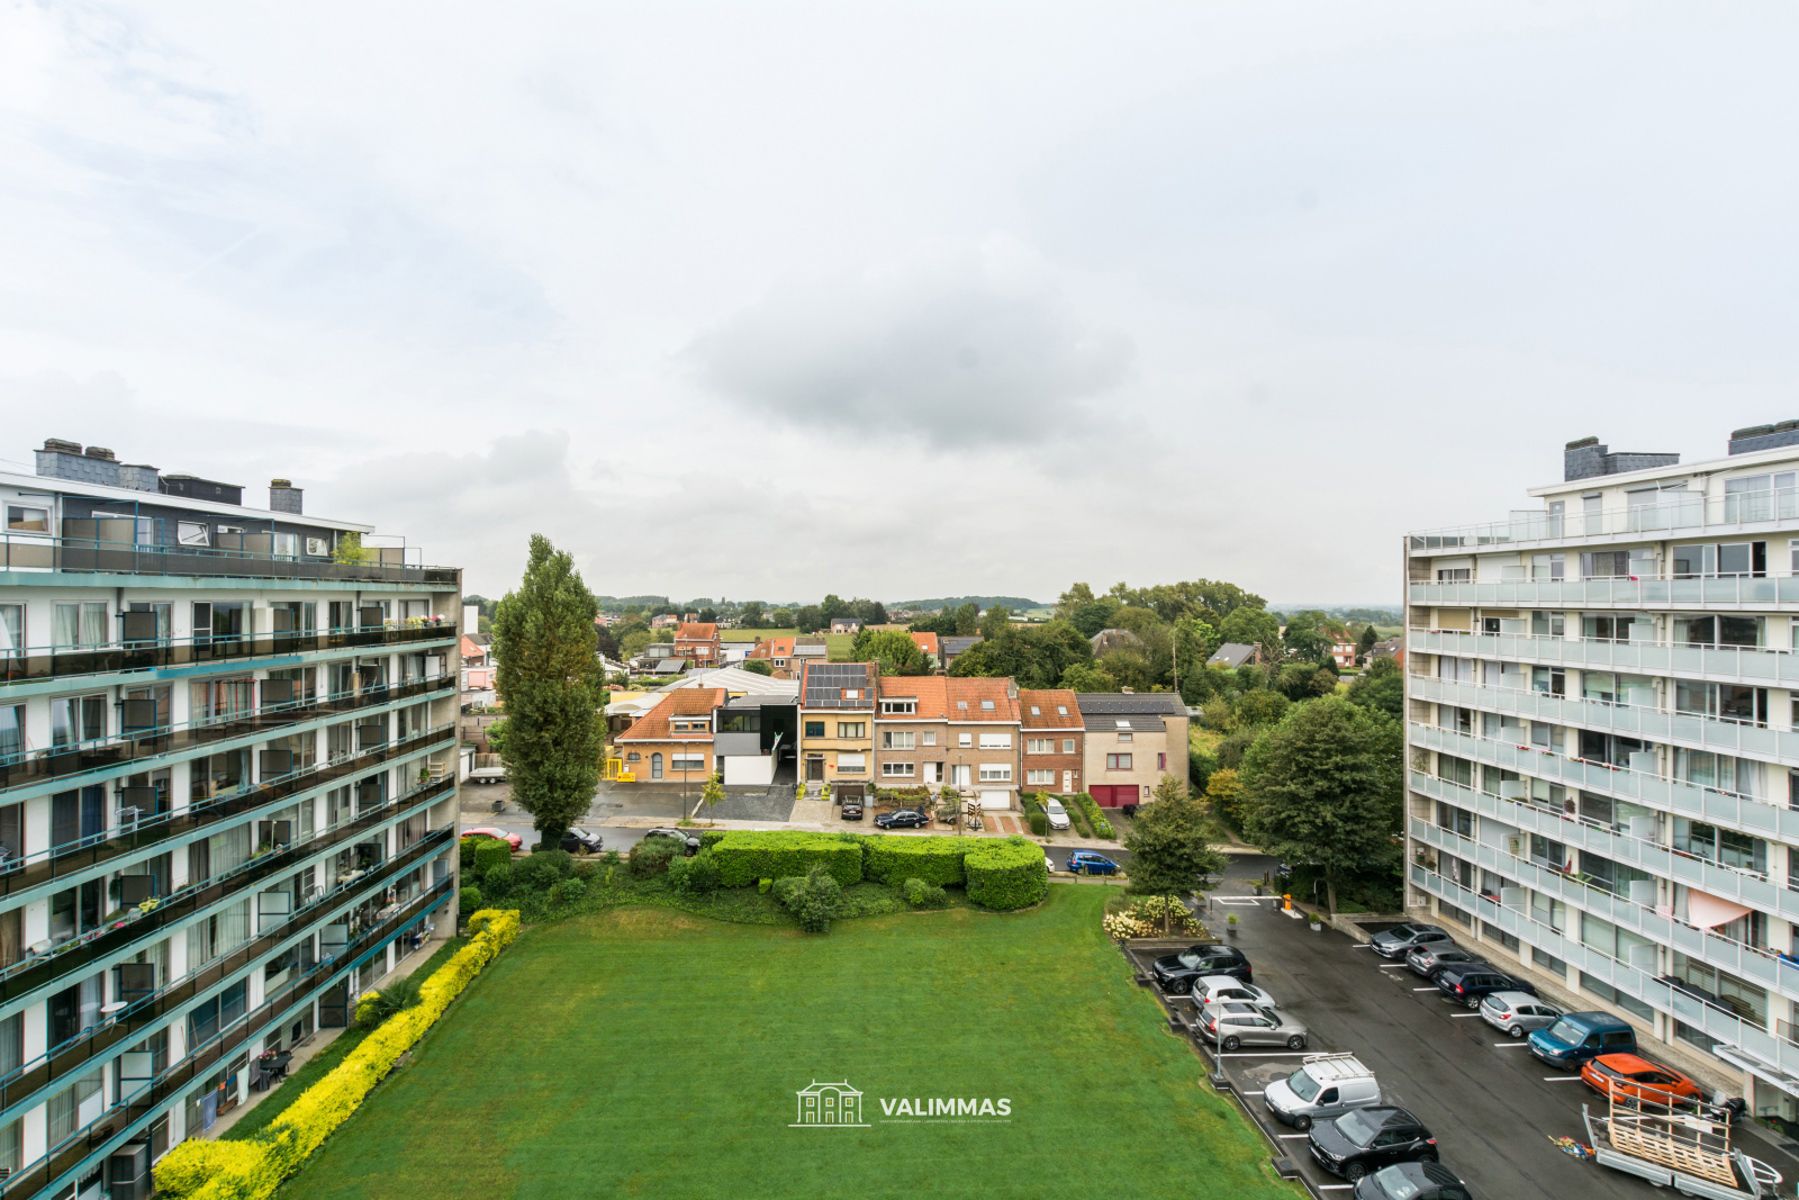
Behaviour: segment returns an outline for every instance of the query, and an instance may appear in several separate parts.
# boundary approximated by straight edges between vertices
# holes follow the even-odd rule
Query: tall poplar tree
[[[532,535],[527,566],[519,587],[498,602],[492,629],[497,668],[496,687],[505,715],[494,735],[512,784],[512,795],[533,817],[541,848],[556,848],[564,832],[588,811],[598,786],[604,743],[604,679],[596,654],[595,616],[598,606],[567,553],[557,551],[545,536]]]

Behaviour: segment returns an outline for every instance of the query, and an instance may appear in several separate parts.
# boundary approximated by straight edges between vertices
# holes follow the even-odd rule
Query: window
[[[1075,752],[1075,739],[1071,738],[1063,739],[1062,746],[1063,753],[1071,754]]]
[[[1008,763],[981,763],[979,771],[979,778],[981,782],[1011,782],[1013,777],[1012,766]]]
[[[271,534],[271,548],[274,555],[279,557],[294,558],[298,557],[299,547],[299,535],[291,532],[276,532]]]
[[[180,545],[203,547],[211,545],[209,529],[203,522],[179,521],[177,525],[177,540]]]
[[[1031,786],[1053,786],[1055,779],[1055,771],[1045,769],[1033,769],[1026,772],[1026,783]]]
[[[1561,638],[1565,632],[1565,614],[1559,611],[1553,612],[1533,611],[1531,618],[1531,632],[1533,636]]]
[[[926,747],[935,747],[937,744],[937,735],[935,731],[923,731],[921,744]]]
[[[676,753],[671,755],[670,761],[671,769],[681,773],[701,772],[705,771],[705,755],[698,753]]]
[[[1158,771],[1166,771],[1167,767],[1166,756],[1166,752],[1157,752],[1157,767]]]
[[[1128,731],[1119,731],[1116,736],[1118,743],[1123,744],[1127,744],[1133,742],[1134,736],[1132,732]]]
[[[1472,568],[1438,568],[1436,574],[1437,582],[1444,583],[1472,582]]]
[[[73,602],[54,604],[53,642],[57,649],[103,647],[109,640],[107,626],[107,605],[103,602]]]
[[[1012,739],[1009,732],[982,732],[979,736],[979,748],[984,749],[1009,749],[1012,745]]]
[[[882,700],[880,712],[885,715],[906,715],[915,714],[917,709],[917,703],[915,699],[893,699],[891,700]]]
[[[102,1108],[103,1069],[97,1069],[78,1078],[66,1088],[52,1095],[46,1107],[48,1123],[48,1143],[53,1148],[72,1138],[78,1130],[100,1116]]]
[[[1106,770],[1132,770],[1132,755],[1128,753],[1108,753],[1106,757]]]
[[[103,738],[106,732],[105,719],[106,695],[98,695],[54,699],[51,705],[53,746],[66,747]]]
[[[821,738],[825,736],[825,722],[809,720],[804,723],[804,735],[812,738]]]
[[[1715,543],[1676,547],[1673,551],[1673,574],[1678,578],[1721,576],[1764,576],[1766,572],[1766,541]]]
[[[1635,616],[1583,615],[1582,620],[1582,637],[1589,640],[1616,641],[1629,640],[1631,627],[1636,621]]]
[[[882,763],[881,774],[885,777],[913,777],[916,772],[916,763],[909,761],[899,762],[887,761]]]
[[[0,658],[14,658],[23,657],[25,650],[25,608],[21,603],[0,604]]]
[[[1031,705],[1029,711],[1031,716],[1041,716],[1040,707],[1036,705]]]
[[[840,721],[837,726],[837,738],[842,739],[859,739],[867,736],[867,722],[844,722]]]
[[[957,735],[957,744],[959,748],[971,748],[973,744],[972,734],[968,732],[959,732]]]
[[[1026,746],[1026,752],[1035,755],[1044,755],[1054,753],[1054,740],[1045,738],[1028,738]]]
[[[50,529],[50,514],[48,508],[28,505],[8,505],[6,509],[6,531],[10,533],[48,533]]]
[[[861,773],[867,770],[867,762],[866,755],[859,753],[840,753],[837,757],[837,768],[839,772]]]
[[[24,724],[26,707],[22,704],[0,705],[0,761],[8,760],[23,753],[25,737]]]
[[[884,749],[895,750],[913,750],[916,746],[916,733],[911,731],[884,731],[882,737],[882,745]]]

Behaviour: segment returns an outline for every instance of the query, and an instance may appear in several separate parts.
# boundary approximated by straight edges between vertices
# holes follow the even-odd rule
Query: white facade
[[[1414,534],[1407,538],[1407,901],[1501,961],[1516,961],[1580,1007],[1608,1010],[1634,1021],[1650,1055],[1661,1054],[1749,1098],[1753,1112],[1799,1119],[1799,649],[1799,445],[1582,479],[1531,490],[1540,506],[1491,525]]]

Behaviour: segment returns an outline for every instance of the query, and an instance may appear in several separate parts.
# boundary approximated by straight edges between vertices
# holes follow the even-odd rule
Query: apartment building
[[[802,667],[799,700],[799,765],[801,780],[810,784],[843,782],[866,784],[873,778],[874,718],[879,673],[875,664],[805,661]]]
[[[240,487],[118,462],[109,450],[52,440],[37,452],[37,475],[0,473],[0,1038],[0,1196],[146,1196],[152,1161],[255,1097],[279,1057],[320,1030],[348,1023],[356,996],[455,922],[459,571],[422,565],[417,551],[378,546],[372,528],[304,513],[301,490],[275,480],[265,509],[245,505]]]
[[[1084,750],[1085,727],[1076,694],[1067,689],[1020,689],[1018,699],[1023,742],[1021,756],[1024,790],[1066,794],[1077,793],[1085,789]]]
[[[1076,698],[1084,731],[1081,744],[1086,789],[1100,806],[1117,807],[1148,802],[1164,777],[1186,778],[1188,757],[1188,714],[1179,697],[1172,693],[1125,693],[1079,693]]]
[[[1677,455],[1615,453],[1590,438],[1566,446],[1564,481],[1529,490],[1535,506],[1494,524],[1411,534],[1406,540],[1407,908],[1442,921],[1493,957],[1525,967],[1580,1004],[1628,1016],[1670,1059],[1746,1095],[1755,1113],[1799,1119],[1799,612],[1799,422],[1737,431],[1725,457],[1682,466]]]
[[[1014,808],[1019,776],[1020,725],[1017,688],[1012,680],[1003,678],[952,678],[941,676],[886,676],[879,678],[879,700],[875,719],[877,783],[889,787],[920,785],[936,788],[950,785],[988,810]]]

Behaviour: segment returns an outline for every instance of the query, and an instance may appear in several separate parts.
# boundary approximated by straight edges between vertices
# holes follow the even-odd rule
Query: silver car
[[[1190,994],[1200,1007],[1224,1001],[1239,1001],[1259,1006],[1276,1007],[1277,1003],[1272,995],[1255,985],[1244,983],[1232,976],[1204,976],[1196,981]]]
[[[1374,935],[1369,945],[1379,956],[1389,959],[1402,958],[1415,947],[1437,942],[1448,943],[1451,939],[1449,933],[1440,926],[1428,924],[1401,924]]]
[[[1479,955],[1461,948],[1452,943],[1443,943],[1417,947],[1407,954],[1405,960],[1408,967],[1412,972],[1426,979],[1433,979],[1436,972],[1446,966],[1457,963],[1468,963],[1484,961]]]
[[[1271,1007],[1228,1001],[1208,1007],[1200,1021],[1200,1029],[1203,1035],[1216,1043],[1223,1052],[1234,1052],[1246,1045],[1264,1045],[1281,1046],[1297,1051],[1306,1049],[1309,1034],[1306,1027]]]
[[[1482,1000],[1478,1011],[1484,1020],[1514,1038],[1522,1038],[1531,1032],[1548,1027],[1565,1014],[1563,1010],[1531,994],[1518,991],[1500,991],[1487,994]]]

